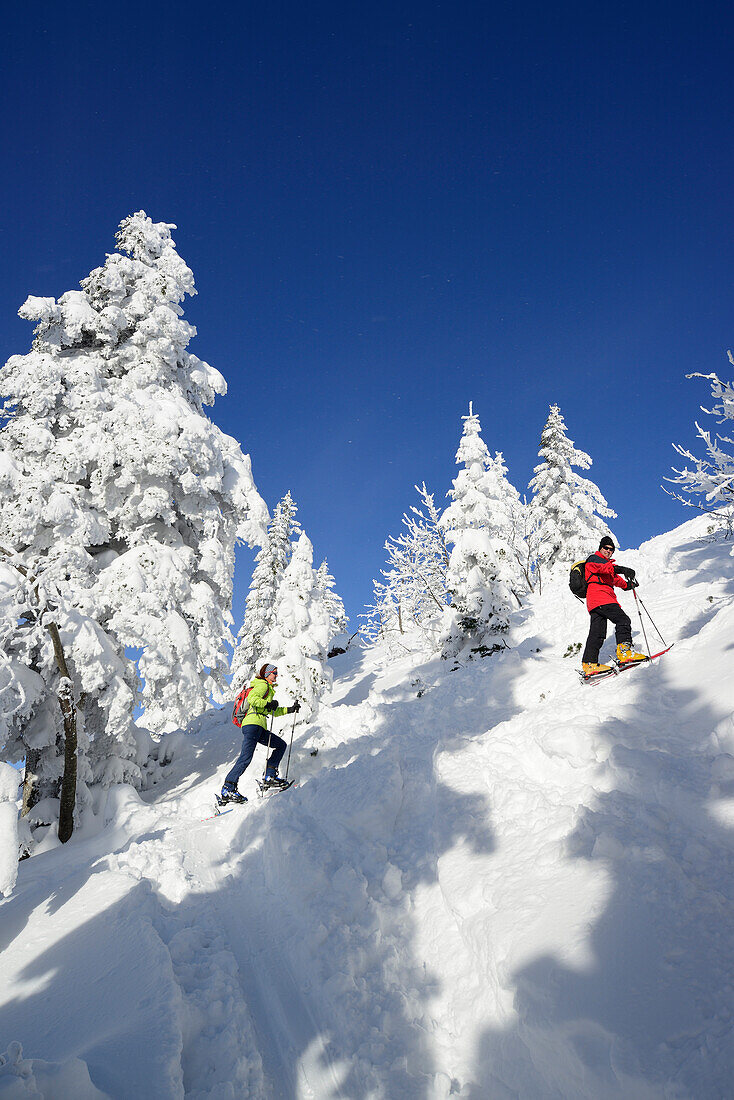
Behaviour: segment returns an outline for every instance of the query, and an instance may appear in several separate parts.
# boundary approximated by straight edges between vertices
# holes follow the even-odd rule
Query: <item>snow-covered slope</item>
[[[732,1095],[734,975],[734,694],[734,563],[730,545],[704,541],[705,521],[698,519],[619,558],[638,569],[641,595],[672,650],[663,660],[590,688],[581,685],[565,648],[584,638],[588,619],[559,578],[519,615],[508,652],[467,668],[399,663],[381,671],[365,655],[349,653],[335,661],[335,686],[319,727],[295,731],[294,761],[301,785],[264,803],[254,797],[256,761],[241,785],[251,802],[214,820],[202,821],[239,745],[227,713],[213,711],[165,743],[171,761],[159,786],[141,798],[128,787],[113,788],[96,819],[63,849],[52,845],[21,865],[15,893],[0,905],[0,1010],[0,1097],[175,1097],[430,1100],[452,1096],[471,1098],[723,1097]]]

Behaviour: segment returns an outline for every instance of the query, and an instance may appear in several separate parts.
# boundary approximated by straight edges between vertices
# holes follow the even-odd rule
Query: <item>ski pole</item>
[[[294,714],[292,727],[290,741],[286,767],[285,778],[287,781],[288,777],[291,754],[293,740],[296,721],[297,714],[294,710]]]
[[[650,652],[650,647],[648,642],[644,625],[640,608],[641,602],[637,596],[636,588],[633,588],[633,595],[636,603],[642,631],[645,642],[645,648],[647,649],[649,658]]]
[[[271,745],[272,727],[273,729],[274,716],[275,715],[271,714],[270,724],[268,732],[268,738],[266,759],[264,768],[263,773],[263,783],[265,779],[267,771],[267,764],[270,753]]]
[[[663,645],[667,645],[667,643],[660,632],[650,614],[648,610],[641,599],[639,599],[639,604],[641,605],[658,635]],[[636,592],[634,597],[637,599]]]

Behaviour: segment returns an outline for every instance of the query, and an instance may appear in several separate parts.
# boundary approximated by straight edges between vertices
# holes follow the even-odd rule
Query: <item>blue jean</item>
[[[243,741],[239,756],[224,780],[226,785],[236,788],[239,779],[251,762],[257,744],[270,745],[272,751],[267,762],[267,771],[276,772],[286,749],[286,743],[283,739],[257,724],[249,724],[242,727]]]

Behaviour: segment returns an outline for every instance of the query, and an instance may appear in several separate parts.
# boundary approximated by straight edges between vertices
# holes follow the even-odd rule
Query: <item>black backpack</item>
[[[569,576],[569,586],[570,590],[574,596],[583,601],[587,595],[588,584],[585,571],[586,559],[575,562],[571,568]]]

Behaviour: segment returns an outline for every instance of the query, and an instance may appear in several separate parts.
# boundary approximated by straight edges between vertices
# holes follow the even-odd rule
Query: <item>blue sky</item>
[[[413,485],[423,479],[440,499],[451,484],[462,417],[472,399],[489,449],[504,451],[513,483],[523,492],[530,480],[549,403],[560,404],[572,439],[595,459],[591,474],[620,516],[613,525],[622,545],[634,545],[692,515],[659,489],[675,458],[670,442],[691,443],[706,384],[684,379],[692,371],[727,373],[726,350],[734,340],[731,309],[732,68],[729,47],[734,20],[730,5],[447,3],[190,4],[52,5],[6,11],[2,51],[3,214],[0,224],[0,361],[29,347],[30,329],[15,313],[27,294],[60,296],[104,260],[119,220],[137,208],[180,227],[173,236],[199,287],[185,314],[199,331],[191,349],[222,371],[230,387],[212,415],[251,454],[256,482],[270,508],[290,488],[319,558],[326,556],[353,617],[361,610],[382,562],[382,545],[414,498]],[[241,555],[234,612],[239,616],[251,574],[250,555]]]

